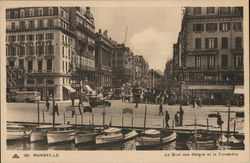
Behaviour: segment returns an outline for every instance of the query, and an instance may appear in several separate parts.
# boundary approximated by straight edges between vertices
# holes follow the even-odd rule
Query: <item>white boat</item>
[[[39,125],[41,126],[37,126],[31,133],[30,138],[30,142],[45,141],[47,140],[47,133],[48,131],[52,131],[53,130],[53,126],[51,125]]]
[[[186,140],[186,144],[189,150],[213,150],[218,148],[218,142],[215,137],[214,139],[212,136],[208,136],[198,135],[197,133],[196,138],[195,137],[191,137],[187,142]]]
[[[88,143],[95,142],[96,135],[99,134],[95,131],[77,131],[75,135],[75,143],[76,145],[84,143]]]
[[[28,138],[30,133],[28,133],[30,132],[26,130],[24,126],[17,124],[7,124],[7,141],[15,140],[19,140]]]
[[[96,144],[98,145],[102,144],[113,143],[126,141],[134,138],[139,135],[138,134],[135,130],[124,130],[117,128],[108,128],[103,131],[103,134],[96,136]]]
[[[146,147],[162,145],[173,141],[176,140],[176,133],[172,131],[166,131],[168,130],[159,131],[154,129],[150,129],[148,130],[144,130],[146,131],[142,133],[141,136],[137,137],[136,140],[136,148],[146,148]]]
[[[74,141],[75,137],[75,130],[71,128],[74,126],[70,125],[60,125],[55,127],[55,130],[51,131],[48,131],[47,134],[47,140],[48,144],[60,143],[65,142]]]

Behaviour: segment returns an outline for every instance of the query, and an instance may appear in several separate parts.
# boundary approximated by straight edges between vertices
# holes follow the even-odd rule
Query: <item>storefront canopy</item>
[[[63,86],[71,92],[72,93],[77,91],[70,86]]]
[[[244,94],[244,86],[235,86],[234,90],[234,94]]]

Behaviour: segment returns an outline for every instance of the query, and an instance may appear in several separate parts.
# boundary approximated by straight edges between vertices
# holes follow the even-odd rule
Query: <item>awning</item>
[[[231,85],[188,85],[187,88],[183,88],[186,89],[192,90],[193,89],[202,90],[206,89],[211,90],[211,89],[218,90],[232,90],[233,88],[233,86]]]
[[[73,93],[74,92],[75,92],[77,91],[70,86],[64,86],[65,88],[69,90],[69,91]]]
[[[92,93],[93,91],[89,85],[84,85],[84,87],[89,93],[91,91]]]
[[[244,86],[238,86],[236,85],[234,89],[234,94],[244,94]]]

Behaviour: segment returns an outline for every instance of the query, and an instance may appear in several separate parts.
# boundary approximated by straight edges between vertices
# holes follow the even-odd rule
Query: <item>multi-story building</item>
[[[155,88],[160,88],[163,75],[162,73],[153,69],[151,69],[148,71],[149,87],[150,89]]]
[[[96,33],[96,51],[95,49],[96,55],[95,54],[96,60],[96,66],[97,70],[96,77],[97,81],[96,85],[100,90],[105,87],[111,87],[112,85],[112,67],[111,67],[113,48],[113,43],[114,43],[110,37],[109,39],[107,32],[109,31],[105,30],[102,34],[102,32],[100,28],[98,33]]]
[[[114,47],[112,57],[112,78],[113,86],[116,87],[121,87],[122,85],[127,83],[132,84],[133,82],[133,53],[127,46],[126,48],[124,44],[115,44]]]
[[[16,67],[19,69],[23,69],[23,77],[19,80],[17,89],[19,90],[40,91],[43,99],[44,99],[46,95],[50,95],[54,94],[56,98],[60,100],[68,98],[70,91],[74,91],[70,86],[69,62],[74,55],[75,42],[73,33],[69,29],[69,12],[67,8],[61,7],[27,7],[25,8],[14,8],[6,10],[6,39],[7,65],[11,67]]]
[[[95,74],[96,70],[95,61],[95,28],[94,19],[89,7],[86,7],[86,9],[79,7],[69,7],[70,15],[70,30],[73,31],[75,38],[75,52],[76,56],[72,63],[73,67],[72,68],[72,87],[76,88],[77,90],[81,89],[83,85],[90,85],[90,87],[95,88],[96,86],[96,81]]]
[[[223,104],[233,93],[234,89],[240,85],[243,85],[243,29],[243,7],[187,7],[184,11],[181,30],[179,34],[177,44],[174,45],[174,61],[173,66],[175,75],[179,81],[185,81],[178,83],[182,84],[183,93],[190,96],[202,98],[204,102],[213,100],[217,104]]]
[[[134,85],[138,85],[145,88],[145,87],[149,87],[148,78],[148,71],[149,67],[148,62],[142,57],[144,56],[135,55],[133,59],[133,83]]]

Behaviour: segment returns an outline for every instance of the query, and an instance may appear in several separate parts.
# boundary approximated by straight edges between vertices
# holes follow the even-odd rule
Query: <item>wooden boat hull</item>
[[[45,141],[47,140],[47,132],[49,131],[32,131],[30,137],[30,142]]]
[[[160,136],[154,137],[150,137],[142,135],[142,136],[136,138],[136,148],[141,148],[145,147],[156,146],[168,143],[173,141],[176,140],[176,133],[174,132],[170,135],[166,136],[162,136],[162,139]]]
[[[218,144],[216,140],[212,140],[202,141],[196,140],[198,141],[187,141],[186,144],[189,150],[213,150],[218,148]]]
[[[28,135],[24,132],[26,131],[20,131],[10,130],[8,131],[7,129],[7,141],[18,140],[20,140],[28,138]]]
[[[111,135],[113,136],[98,135],[96,138],[96,145],[101,145],[105,144],[114,143],[122,142],[130,140],[138,136],[138,133],[134,130],[131,131],[125,134],[119,133],[121,134]]]
[[[48,131],[47,136],[47,140],[48,144],[52,144],[65,142],[74,141],[75,137],[75,130],[69,130],[65,131]]]
[[[75,137],[75,144],[89,143],[94,142],[95,142],[95,140],[97,133],[93,132],[95,133],[88,132],[90,133],[82,132],[76,132]]]

